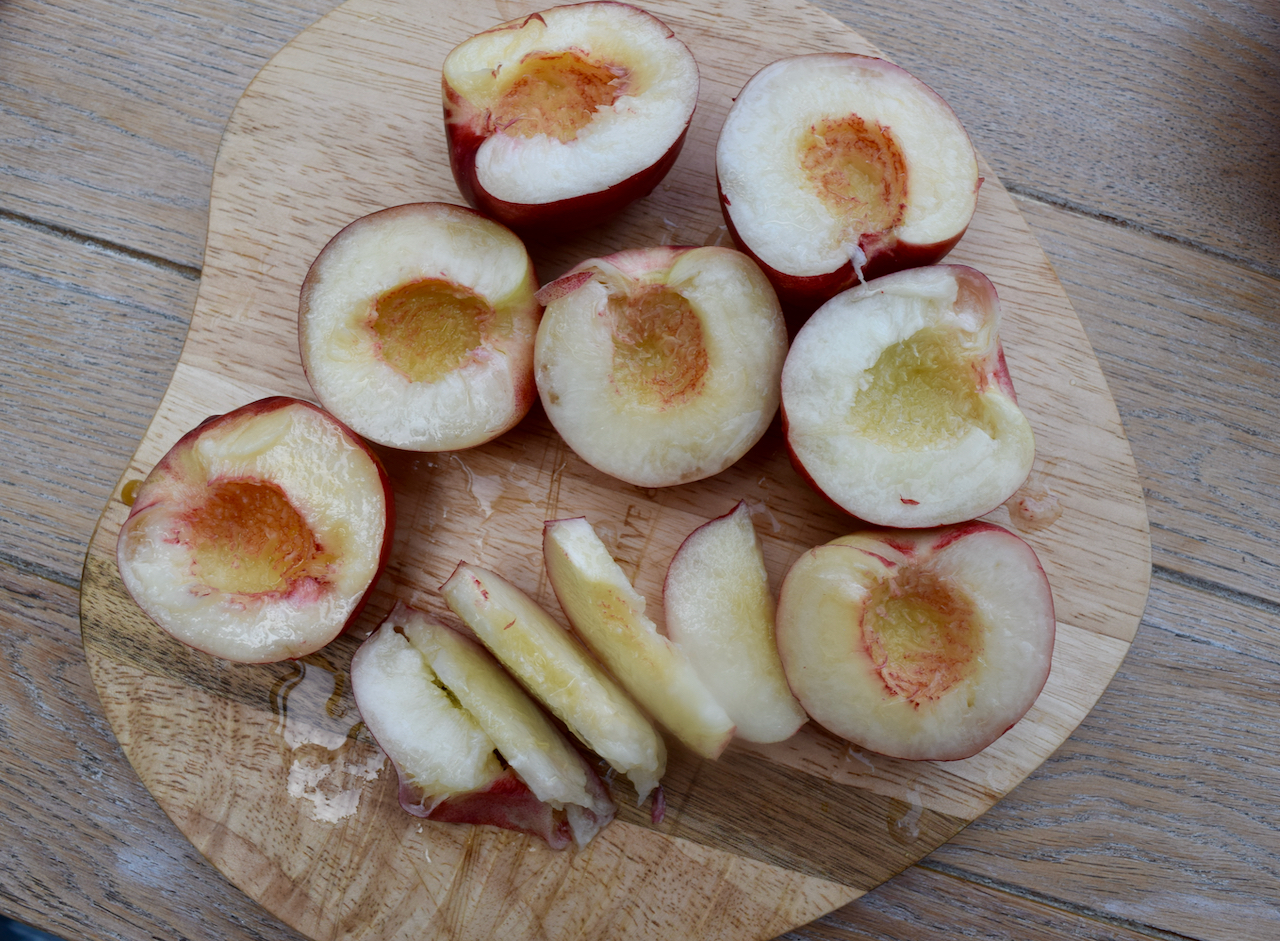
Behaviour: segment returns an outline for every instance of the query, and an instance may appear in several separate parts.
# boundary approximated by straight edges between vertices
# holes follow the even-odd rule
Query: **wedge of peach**
[[[737,737],[756,743],[772,743],[790,738],[807,720],[807,715],[789,690],[775,641],[775,604],[769,588],[762,547],[746,503],[741,501],[733,511],[699,526],[685,539],[670,562],[664,585],[664,607],[667,635],[688,658],[694,669],[735,724]]]
[[[849,53],[822,53],[785,58],[765,67],[748,81],[729,112],[717,143],[717,172],[724,218],[737,244],[756,259],[776,287],[789,316],[804,317],[829,298],[853,285],[903,268],[934,263],[947,254],[964,233],[975,210],[980,181],[976,156],[964,127],[940,97],[908,72],[886,61]]]
[[[779,376],[787,348],[786,329],[773,289],[753,261],[733,249],[658,247],[625,251],[585,261],[538,292],[547,307],[535,341],[535,381],[547,415],[565,441],[586,462],[621,481],[644,487],[670,486],[712,476],[733,464],[761,438],[777,410]]]
[[[183,643],[227,660],[255,663],[302,657],[326,645],[354,620],[388,558],[395,514],[390,484],[379,460],[359,437],[322,409],[296,399],[274,396],[207,420],[179,440],[148,474],[119,533],[117,556],[122,582],[145,613]]]
[[[381,210],[354,221],[338,233],[315,258],[302,285],[299,312],[299,338],[303,366],[317,398],[331,412],[368,439],[390,447],[421,451],[456,450],[482,444],[511,428],[525,416],[536,396],[532,373],[532,348],[542,307],[535,301],[536,277],[524,244],[508,229],[466,208],[440,203],[416,203]]]
[[[448,606],[522,685],[581,741],[635,786],[640,803],[658,786],[666,764],[665,744],[646,716],[573,636],[522,590],[493,572],[462,562],[440,589]]]
[[[1031,424],[1018,405],[999,338],[1000,306],[994,287],[983,274],[965,266],[939,265],[894,273],[843,293],[822,306],[797,334],[783,371],[781,391],[785,434],[795,465],[823,495],[851,514],[874,524],[904,527],[928,527],[970,520],[991,511],[1013,495],[1029,474],[1036,450]]]
[[[543,548],[547,572],[556,596],[576,633],[644,709],[690,748],[706,758],[718,758],[733,736],[734,724],[679,647],[658,632],[657,626],[645,613],[645,599],[633,586],[585,517],[548,521],[544,528]]]
[[[1055,634],[1054,606],[1049,583],[1033,549],[1019,537],[991,523],[972,522],[933,530],[869,530],[836,539],[799,557],[786,576],[780,594],[777,619],[778,646],[790,686],[815,722],[860,746],[893,757],[920,760],[956,760],[978,753],[1011,728],[1033,705],[1049,675]]]
[[[593,768],[516,683],[481,646],[399,602],[381,626],[354,655],[351,668],[352,688],[363,721],[398,770],[402,807],[416,815],[457,822],[495,825],[541,836],[554,848],[564,848],[571,838],[581,847],[612,819],[617,810]]]
[[[464,41],[445,58],[442,73],[445,125],[452,169],[461,193],[472,206],[524,233],[551,233],[594,226],[652,190],[676,162],[697,102],[699,83],[694,57],[661,21],[637,7],[607,0],[554,7],[495,27]]]

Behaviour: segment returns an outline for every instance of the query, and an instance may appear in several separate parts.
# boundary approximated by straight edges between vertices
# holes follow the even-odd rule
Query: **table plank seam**
[[[81,232],[73,228],[64,226],[11,210],[0,208],[0,220],[38,231],[48,235],[66,240],[80,246],[98,250],[114,256],[176,274],[188,281],[199,281],[201,274],[200,268],[130,247],[126,245]]]
[[[987,889],[1014,897],[1026,902],[1078,917],[1099,921],[1112,927],[1121,928],[1160,941],[1199,941],[1193,936],[1167,931],[1143,922],[1116,916],[1090,907],[1081,905],[1011,883],[970,872],[960,867],[926,858],[915,865],[920,869],[981,886]]]
[[[53,569],[8,553],[0,551],[0,565],[7,566],[19,574],[37,578],[48,581],[78,592],[81,587],[81,580],[77,577],[69,577]],[[6,587],[6,591],[11,590]]]
[[[1280,617],[1280,603],[1218,583],[1210,579],[1189,574],[1163,566],[1152,564],[1152,575],[1189,589],[1200,591],[1225,601],[1254,609],[1275,617]]]
[[[1042,192],[1024,184],[1013,182],[1002,176],[1000,181],[1008,192],[1017,199],[1033,202],[1087,219],[1111,225],[1128,232],[1145,235],[1176,246],[1203,254],[1267,277],[1280,278],[1280,267],[1210,246],[1106,211],[1100,208],[1093,208]]]

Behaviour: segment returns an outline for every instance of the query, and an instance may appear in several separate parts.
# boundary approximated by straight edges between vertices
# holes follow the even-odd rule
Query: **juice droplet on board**
[[[377,779],[386,763],[381,751],[369,753],[355,745],[355,734],[361,723],[350,697],[346,673],[330,664],[310,658],[287,664],[287,672],[273,684],[269,699],[270,710],[276,718],[275,730],[288,750],[288,773],[286,787],[290,797],[309,801],[312,818],[324,822],[335,823],[356,813],[366,782]]]
[[[1012,522],[1017,529],[1024,532],[1035,532],[1052,526],[1062,515],[1063,507],[1060,499],[1043,485],[1029,485],[1018,491],[1006,504]]]
[[[131,479],[124,484],[121,491],[120,500],[127,506],[132,507],[143,482],[141,479]]]

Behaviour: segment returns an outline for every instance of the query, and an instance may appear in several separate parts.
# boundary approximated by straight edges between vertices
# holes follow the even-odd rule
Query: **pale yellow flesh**
[[[401,775],[423,790],[425,811],[447,797],[484,788],[501,775],[502,769],[494,751],[494,743],[479,725],[437,682],[429,666],[403,635],[387,623],[361,646],[352,658],[351,673],[353,693],[365,725]]]
[[[656,730],[624,692],[561,626],[524,592],[494,573],[462,563],[440,590],[450,608],[521,683],[593,751],[631,780],[641,801],[657,786],[665,768],[665,747]]]
[[[746,504],[741,502],[733,512],[704,524],[687,538],[671,561],[664,588],[664,605],[667,634],[679,647],[735,724],[737,736],[749,742],[770,743],[788,739],[808,718],[791,693],[784,676],[775,641],[775,604],[769,589],[762,548]]]
[[[630,693],[656,719],[694,751],[708,758],[717,758],[733,736],[734,724],[678,647],[659,634],[653,621],[644,614],[645,599],[636,591],[585,518],[550,521],[544,530],[544,555],[548,574],[561,604],[576,632]]]

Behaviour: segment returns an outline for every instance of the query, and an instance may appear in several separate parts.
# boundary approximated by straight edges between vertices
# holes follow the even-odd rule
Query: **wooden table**
[[[1065,0],[869,6],[842,0],[820,4],[935,87],[953,104],[1047,251],[1093,344],[1121,413],[1146,491],[1154,564],[1147,612],[1126,662],[1090,717],[1048,762],[991,811],[922,862],[847,907],[787,936],[794,939],[1105,938],[1274,939],[1280,933],[1280,554],[1275,547],[1280,526],[1280,342],[1276,337],[1280,292],[1280,30],[1268,5],[1180,0],[1087,7]],[[212,164],[225,121],[247,82],[281,45],[333,6],[332,0],[167,2],[14,0],[0,6],[0,403],[0,650],[0,912],[73,938],[297,938],[210,867],[161,812],[123,757],[101,712],[79,642],[79,578],[92,529],[157,405],[177,361],[199,280]]]

